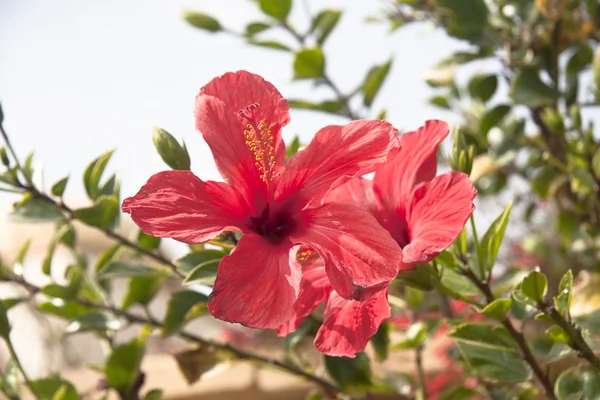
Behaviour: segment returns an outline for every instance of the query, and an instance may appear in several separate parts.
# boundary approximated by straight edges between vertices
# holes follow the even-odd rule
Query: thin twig
[[[563,316],[556,308],[545,303],[539,303],[539,309],[547,315],[551,317],[558,326],[569,336],[570,340],[569,346],[576,351],[578,355],[588,361],[596,370],[600,371],[600,360],[586,342],[582,335],[581,328],[566,320]]]
[[[538,380],[543,387],[549,399],[556,400],[552,383],[547,375],[537,361],[530,348],[522,332],[518,331],[513,324],[507,317],[501,323],[516,342],[521,350],[524,360],[529,364]],[[461,273],[478,287],[485,297],[488,304],[489,304],[495,300],[495,298],[488,283],[482,282],[469,268],[464,268]]]
[[[271,357],[262,356],[233,346],[227,343],[223,343],[203,338],[197,335],[187,332],[182,331],[177,333],[180,337],[205,346],[210,346],[231,353],[238,359],[257,362],[257,363],[274,367],[297,376],[302,377],[316,384],[330,396],[335,397],[339,394],[345,394],[342,390],[334,384],[327,380]],[[83,298],[75,298],[74,301],[87,307],[109,311],[133,323],[143,324],[159,328],[163,327],[163,321],[160,321],[150,316],[145,317],[133,314],[117,307],[94,302]],[[41,288],[26,281],[22,277],[12,276],[1,276],[0,281],[16,283],[28,290],[32,295],[41,291]]]

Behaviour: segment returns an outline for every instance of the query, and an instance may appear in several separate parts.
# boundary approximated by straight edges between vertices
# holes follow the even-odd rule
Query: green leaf
[[[507,298],[497,299],[492,302],[485,307],[482,312],[486,317],[502,321],[506,319],[506,314],[510,308],[512,300]]]
[[[386,62],[386,63],[372,67],[368,73],[364,82],[361,89],[364,95],[363,102],[365,106],[370,107],[373,101],[390,71],[392,63],[392,58]]]
[[[144,232],[140,230],[137,237],[137,242],[140,246],[141,247],[145,249],[152,250],[158,249],[159,246],[161,241],[161,238],[152,236],[144,233]]]
[[[290,12],[292,5],[292,0],[260,0],[259,3],[261,10],[266,14],[280,21],[285,21]]]
[[[258,41],[251,39],[253,40],[248,40],[248,43],[254,45],[262,47],[264,47],[282,51],[291,52],[292,50],[291,48],[279,42],[271,40]]]
[[[168,336],[177,332],[180,330],[186,321],[186,316],[191,309],[198,306],[205,306],[208,300],[207,296],[198,292],[190,290],[184,290],[174,294],[169,301],[167,312],[164,322],[163,329],[163,336]]]
[[[457,345],[464,359],[472,373],[486,378],[511,383],[520,383],[529,380],[532,376],[532,372],[527,363],[514,353],[477,346],[463,342],[457,342]]]
[[[594,54],[592,47],[587,43],[584,42],[579,45],[576,50],[569,59],[566,68],[566,72],[568,79],[575,77],[583,70],[591,64],[593,60]]]
[[[220,260],[221,259],[212,259],[204,262],[196,266],[186,277],[182,283],[183,285],[200,284],[213,284],[215,280]]]
[[[199,380],[206,373],[213,369],[223,361],[221,356],[218,353],[214,347],[202,346],[201,347],[179,353],[174,356],[180,371],[182,373],[189,385],[191,385]]]
[[[149,277],[141,276],[135,276],[130,279],[127,293],[123,301],[122,309],[127,309],[134,304],[139,304],[143,306],[147,306],[151,302],[166,279],[166,276],[153,276]]]
[[[400,271],[397,277],[400,283],[406,285],[425,291],[430,291],[434,289],[439,278],[438,279],[437,271],[429,264],[417,264],[413,269]]]
[[[113,348],[112,352],[109,357],[106,363],[105,368],[106,379],[109,386],[123,392],[128,392],[136,381],[140,372],[140,365],[145,352],[145,344],[143,340],[136,338],[129,343]]]
[[[211,32],[217,32],[222,30],[222,27],[218,20],[206,14],[199,12],[188,10],[184,10],[182,16],[185,21],[194,27]]]
[[[62,285],[55,283],[50,283],[41,288],[41,292],[48,296],[61,299],[72,299],[76,295],[77,289],[73,290],[74,288],[67,286]]]
[[[1,299],[0,302],[4,307],[5,311],[7,311],[13,307],[14,307],[21,303],[30,299],[29,297],[18,297],[14,298],[9,298]]]
[[[475,75],[470,81],[468,85],[468,90],[471,97],[479,100],[484,103],[490,100],[496,91],[498,82],[497,76],[493,74],[488,75]]]
[[[11,326],[8,319],[7,313],[7,309],[4,303],[5,302],[0,302],[0,337],[8,341],[9,339],[9,335],[11,330]]]
[[[529,275],[525,277],[521,285],[521,291],[525,296],[531,300],[537,305],[543,301],[547,291],[548,282],[546,276],[542,273],[538,271],[532,271]]]
[[[568,335],[563,329],[558,326],[555,325],[550,327],[545,332],[548,337],[554,341],[560,343],[568,344],[570,343],[570,339]]]
[[[113,315],[103,311],[93,311],[87,314],[74,318],[65,329],[66,334],[70,334],[93,331],[103,333],[110,331],[115,331],[121,328],[121,324],[117,318]]]
[[[0,391],[10,399],[19,400],[20,373],[19,369],[14,360],[9,360],[5,365],[4,369],[0,375]]]
[[[176,260],[175,262],[180,272],[187,275],[198,266],[208,261],[215,260],[220,260],[224,256],[228,254],[224,252],[225,251],[211,249],[195,252],[189,253],[183,257]]]
[[[323,78],[325,70],[325,59],[320,47],[314,48],[307,48],[300,50],[295,54],[294,67],[294,79],[304,79]]]
[[[161,400],[163,396],[163,390],[159,389],[153,389],[144,395],[143,400]]]
[[[445,109],[451,109],[451,106],[449,101],[447,97],[440,95],[436,95],[429,99],[429,103],[438,107]]]
[[[399,342],[394,344],[392,347],[395,350],[414,349],[424,344],[424,343],[428,336],[429,331],[426,322],[418,322],[413,324],[406,330],[404,338]]]
[[[286,357],[289,357],[289,353],[299,344],[303,337],[304,337],[308,334],[310,330],[314,328],[311,319],[305,319],[295,331],[290,333],[284,337],[284,346],[286,354]]]
[[[510,215],[513,203],[511,202],[489,227],[480,242],[481,258],[485,270],[491,271],[495,263],[498,252],[503,239],[506,228]]]
[[[286,146],[286,160],[288,160],[295,154],[299,151],[301,146],[299,137],[300,136],[296,135],[290,144]]]
[[[61,197],[62,197],[66,188],[68,182],[69,176],[65,176],[67,177],[61,179],[54,184],[51,188],[51,192],[54,196]]]
[[[580,400],[583,389],[583,385],[581,373],[579,367],[573,367],[561,373],[555,382],[554,390],[556,395],[559,400]]]
[[[34,197],[29,192],[23,196],[20,202],[14,204],[14,211],[9,216],[10,220],[17,222],[46,222],[64,218],[63,213],[54,204]]]
[[[371,371],[369,357],[363,352],[357,353],[355,358],[339,357],[324,356],[325,366],[328,373],[341,387],[347,390],[350,389],[359,389],[368,388],[371,384]]]
[[[337,10],[327,10],[323,10],[316,15],[312,22],[311,27],[309,32],[314,34],[317,42],[321,47],[327,38],[333,30],[339,21],[341,15],[341,11]]]
[[[1,104],[0,105],[0,124],[2,124],[4,120],[4,115]]]
[[[563,276],[559,284],[559,294],[555,297],[554,302],[556,308],[559,312],[564,314],[569,313],[571,303],[573,287],[573,272],[569,269]]]
[[[162,128],[154,127],[152,139],[155,147],[158,153],[162,159],[168,166],[174,170],[190,170],[191,164],[190,158],[184,143],[182,146],[172,135]]]
[[[117,260],[108,263],[98,271],[98,280],[139,276],[150,277],[168,277],[170,274],[170,270],[164,267],[145,264],[137,261],[131,261]]]
[[[600,374],[596,371],[586,371],[583,375],[583,398],[587,400],[596,399],[600,399]]]
[[[40,304],[36,307],[43,313],[51,314],[61,318],[68,319],[72,319],[90,312],[89,308],[73,300],[61,301],[57,301],[54,298],[53,301]]]
[[[511,352],[517,351],[518,345],[503,326],[494,326],[489,324],[477,323],[466,323],[459,325],[452,330],[449,335],[458,341],[469,343],[470,345],[488,348],[489,349]]]
[[[98,197],[94,204],[90,207],[82,208],[74,210],[73,214],[75,218],[85,223],[85,224],[105,229],[109,228],[113,223],[119,212],[119,204],[118,199],[114,196],[103,196]]]
[[[26,180],[31,181],[33,174],[33,169],[32,165],[33,161],[34,153],[33,151],[28,154],[28,155],[23,165],[23,175],[25,176]]]
[[[271,28],[273,25],[269,23],[259,22],[253,22],[251,23],[250,23],[246,26],[245,35],[250,38],[259,33],[267,30]]]
[[[64,380],[57,376],[54,377],[31,381],[32,389],[40,400],[78,400],[79,396],[73,385],[69,382]]]
[[[444,10],[437,11],[442,15],[449,15],[445,23],[448,34],[455,37],[468,40],[472,42],[477,42],[486,37],[483,34],[488,22],[488,18],[489,10],[484,0],[437,0],[433,3]]]
[[[380,362],[385,361],[388,356],[388,350],[390,343],[390,339],[389,334],[390,330],[390,326],[388,322],[384,321],[379,327],[375,335],[371,338],[371,342],[375,350],[376,360]]]
[[[466,400],[476,398],[478,398],[479,392],[473,389],[469,389],[465,387],[461,386],[457,386],[445,392],[437,399],[440,400]]]
[[[505,117],[509,114],[511,110],[511,106],[507,105],[498,105],[493,108],[485,112],[481,119],[479,128],[481,135],[486,136],[489,131],[492,127],[498,126]]]
[[[84,172],[84,177],[83,175],[85,189],[90,199],[94,201],[97,200],[100,195],[99,190],[100,181],[107,164],[111,157],[114,152],[114,149],[103,154],[89,164]]]
[[[593,174],[596,178],[600,179],[600,146],[595,152],[593,157],[592,160],[592,166],[591,164]]]
[[[532,68],[523,68],[517,72],[512,85],[511,94],[512,98],[515,103],[524,105],[532,108],[536,108],[551,105],[555,103],[559,97],[559,92],[555,89],[550,87],[543,82],[540,78],[538,71]]]
[[[302,109],[306,109],[325,112],[327,113],[338,114],[344,109],[345,102],[341,100],[334,100],[336,101],[327,100],[319,103],[315,103],[307,101],[290,99],[288,102],[291,108]]]

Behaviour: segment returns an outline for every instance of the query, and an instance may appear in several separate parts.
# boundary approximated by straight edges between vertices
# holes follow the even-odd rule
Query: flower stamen
[[[255,111],[260,107],[258,103],[254,103],[237,112],[240,119],[245,122],[244,130],[243,132],[246,140],[246,144],[254,156],[256,166],[260,172],[260,179],[267,183],[273,181],[275,177],[275,170],[276,162],[274,154],[274,139],[272,134],[268,127],[268,124],[263,120],[257,123],[255,117]]]

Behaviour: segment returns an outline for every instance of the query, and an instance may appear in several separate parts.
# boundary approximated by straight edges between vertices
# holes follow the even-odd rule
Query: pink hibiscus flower
[[[217,318],[255,328],[275,328],[292,318],[292,306],[297,298],[301,277],[301,268],[290,254],[295,244],[308,244],[323,257],[328,278],[338,294],[349,299],[365,299],[397,275],[401,251],[389,233],[385,231],[369,213],[345,204],[322,204],[322,199],[328,192],[351,178],[373,171],[376,164],[385,162],[390,151],[398,145],[396,131],[389,123],[381,121],[355,121],[344,126],[328,126],[318,131],[309,145],[286,162],[285,146],[281,136],[282,127],[289,122],[289,105],[275,87],[260,77],[244,70],[216,78],[202,88],[196,99],[195,122],[210,148],[219,171],[225,182],[203,181],[189,171],[165,171],[153,175],[136,195],[124,200],[122,208],[145,233],[188,243],[202,243],[214,238],[224,231],[243,232],[243,236],[232,254],[222,259],[208,306],[210,313]]]
[[[429,121],[416,132],[407,133],[400,137],[400,148],[394,149],[387,162],[376,167],[373,181],[362,178],[353,179],[331,192],[327,197],[327,201],[348,203],[369,211],[394,238],[403,250],[401,269],[415,264],[429,262],[453,242],[460,233],[474,209],[473,200],[477,192],[466,174],[453,171],[437,176],[437,162],[436,158],[438,147],[449,133],[447,124],[440,121]],[[375,334],[382,321],[390,316],[390,310],[387,300],[387,285],[366,301],[354,301],[338,295],[337,288],[328,281],[328,276],[322,272],[323,266],[314,263],[305,267],[299,298],[294,307],[295,318],[278,328],[278,334],[283,337],[296,329],[302,321],[323,299],[327,298],[324,322],[315,340],[315,345],[318,350],[328,355],[354,357],[355,353],[364,350],[370,337]]]

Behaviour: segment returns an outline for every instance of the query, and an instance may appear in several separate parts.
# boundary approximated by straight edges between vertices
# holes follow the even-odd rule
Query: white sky
[[[190,27],[181,18],[182,9],[188,8],[206,12],[217,17],[229,28],[241,31],[247,22],[259,19],[261,15],[250,0],[102,0],[0,0],[0,97],[5,115],[5,127],[22,157],[35,148],[37,163],[43,163],[46,183],[50,184],[68,173],[73,173],[66,195],[71,202],[84,201],[81,175],[87,163],[102,152],[116,146],[117,150],[109,166],[109,171],[118,171],[122,184],[123,197],[134,194],[151,174],[167,168],[156,153],[151,140],[151,127],[157,125],[186,140],[192,159],[192,169],[203,179],[219,179],[208,149],[194,128],[193,113],[194,98],[200,87],[214,77],[231,70],[246,69],[260,74],[277,86],[284,96],[313,98],[314,90],[308,83],[292,83],[291,56],[284,52],[248,46],[238,39],[224,34],[213,35]],[[386,106],[389,118],[400,130],[415,129],[427,118],[449,118],[448,114],[427,105],[426,100],[432,93],[421,78],[423,71],[458,47],[457,43],[448,39],[440,32],[416,25],[389,36],[386,24],[365,24],[363,18],[381,11],[386,1],[345,0],[315,0],[307,2],[313,13],[323,7],[346,9],[339,26],[326,44],[327,72],[343,89],[352,89],[360,82],[371,65],[383,62],[391,55],[395,55],[395,62],[385,87],[376,101],[375,111]],[[306,142],[319,127],[344,121],[333,116],[292,110],[292,122],[283,133],[287,141],[299,132]],[[296,0],[292,20],[301,24],[307,21],[300,1]],[[317,91],[322,96],[330,94],[325,87]]]

